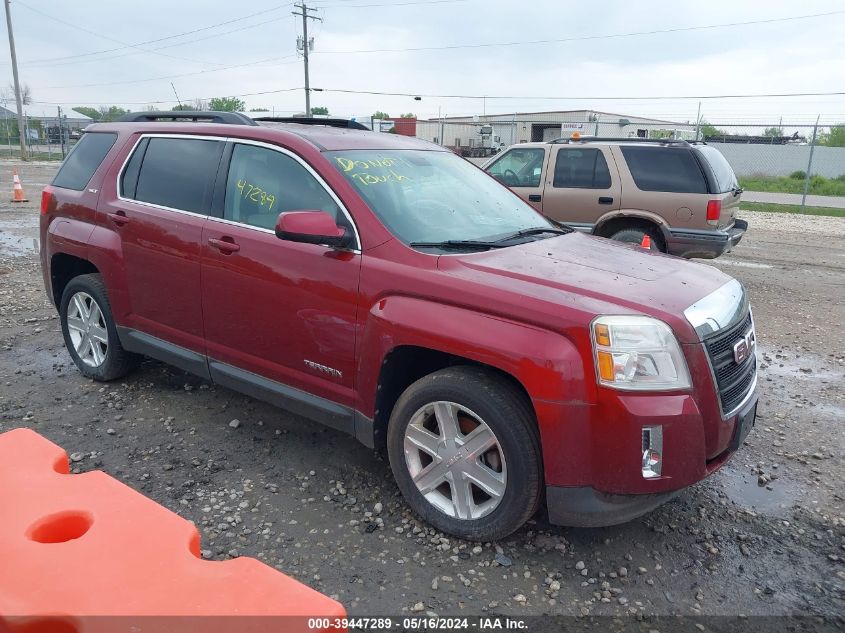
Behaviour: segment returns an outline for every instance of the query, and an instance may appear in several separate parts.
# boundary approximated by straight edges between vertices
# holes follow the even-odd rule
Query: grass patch
[[[800,205],[760,203],[750,202],[741,202],[741,210],[752,211],[778,213],[786,213],[801,214]],[[807,215],[837,217],[845,217],[845,209],[841,208],[817,207],[806,206],[802,215]]]
[[[796,177],[750,177],[739,179],[741,187],[747,191],[799,194],[803,193],[804,178]],[[845,196],[845,174],[831,179],[816,175],[811,177],[808,193],[814,195]],[[797,172],[792,176],[798,176]]]

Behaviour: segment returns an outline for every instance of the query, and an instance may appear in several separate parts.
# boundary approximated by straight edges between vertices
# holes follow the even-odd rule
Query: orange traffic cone
[[[13,170],[13,197],[10,201],[15,203],[28,202],[28,200],[25,196],[21,184],[20,179],[16,170]]]
[[[644,249],[650,250],[651,248],[651,242],[650,237],[647,233],[646,235],[644,235],[641,243],[640,246]]]

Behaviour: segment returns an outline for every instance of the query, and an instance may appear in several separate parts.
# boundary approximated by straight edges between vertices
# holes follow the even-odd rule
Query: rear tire
[[[640,245],[645,235],[649,235],[651,244],[650,250],[664,252],[666,252],[663,236],[657,228],[631,227],[619,230],[609,236],[610,239],[622,242]]]
[[[409,386],[396,403],[390,418],[387,442],[390,465],[403,496],[418,515],[439,530],[465,539],[486,541],[504,538],[522,526],[537,510],[541,499],[543,478],[539,433],[532,408],[524,394],[506,378],[480,368],[461,366],[440,370],[422,378]]]
[[[83,375],[98,381],[109,381],[125,376],[137,367],[143,357],[124,350],[120,342],[102,278],[99,274],[86,274],[74,278],[68,283],[63,292],[59,310],[62,332],[66,346],[76,366]]]

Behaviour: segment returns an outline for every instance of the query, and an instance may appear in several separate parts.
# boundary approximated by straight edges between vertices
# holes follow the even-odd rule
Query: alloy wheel
[[[105,360],[108,349],[108,332],[102,310],[90,294],[80,291],[72,296],[68,305],[66,318],[69,335],[75,351],[83,363],[91,367],[99,367]]]

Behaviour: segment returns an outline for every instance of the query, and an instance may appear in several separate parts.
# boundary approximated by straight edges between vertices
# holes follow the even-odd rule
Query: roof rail
[[[251,118],[244,114],[236,112],[204,111],[174,110],[170,111],[150,111],[129,113],[116,120],[120,122],[196,122],[254,126],[257,125]]]
[[[559,138],[547,142],[551,144],[560,144],[598,142],[628,142],[647,143],[663,145],[690,145],[690,142],[684,139],[672,139],[668,138],[660,139],[653,139],[634,137],[597,137],[583,136],[575,139],[569,138]]]
[[[262,122],[285,123],[292,123],[308,125],[323,125],[332,127],[371,131],[366,127],[357,121],[340,118],[295,117],[276,117],[270,116],[268,117],[256,117],[253,121]]]

